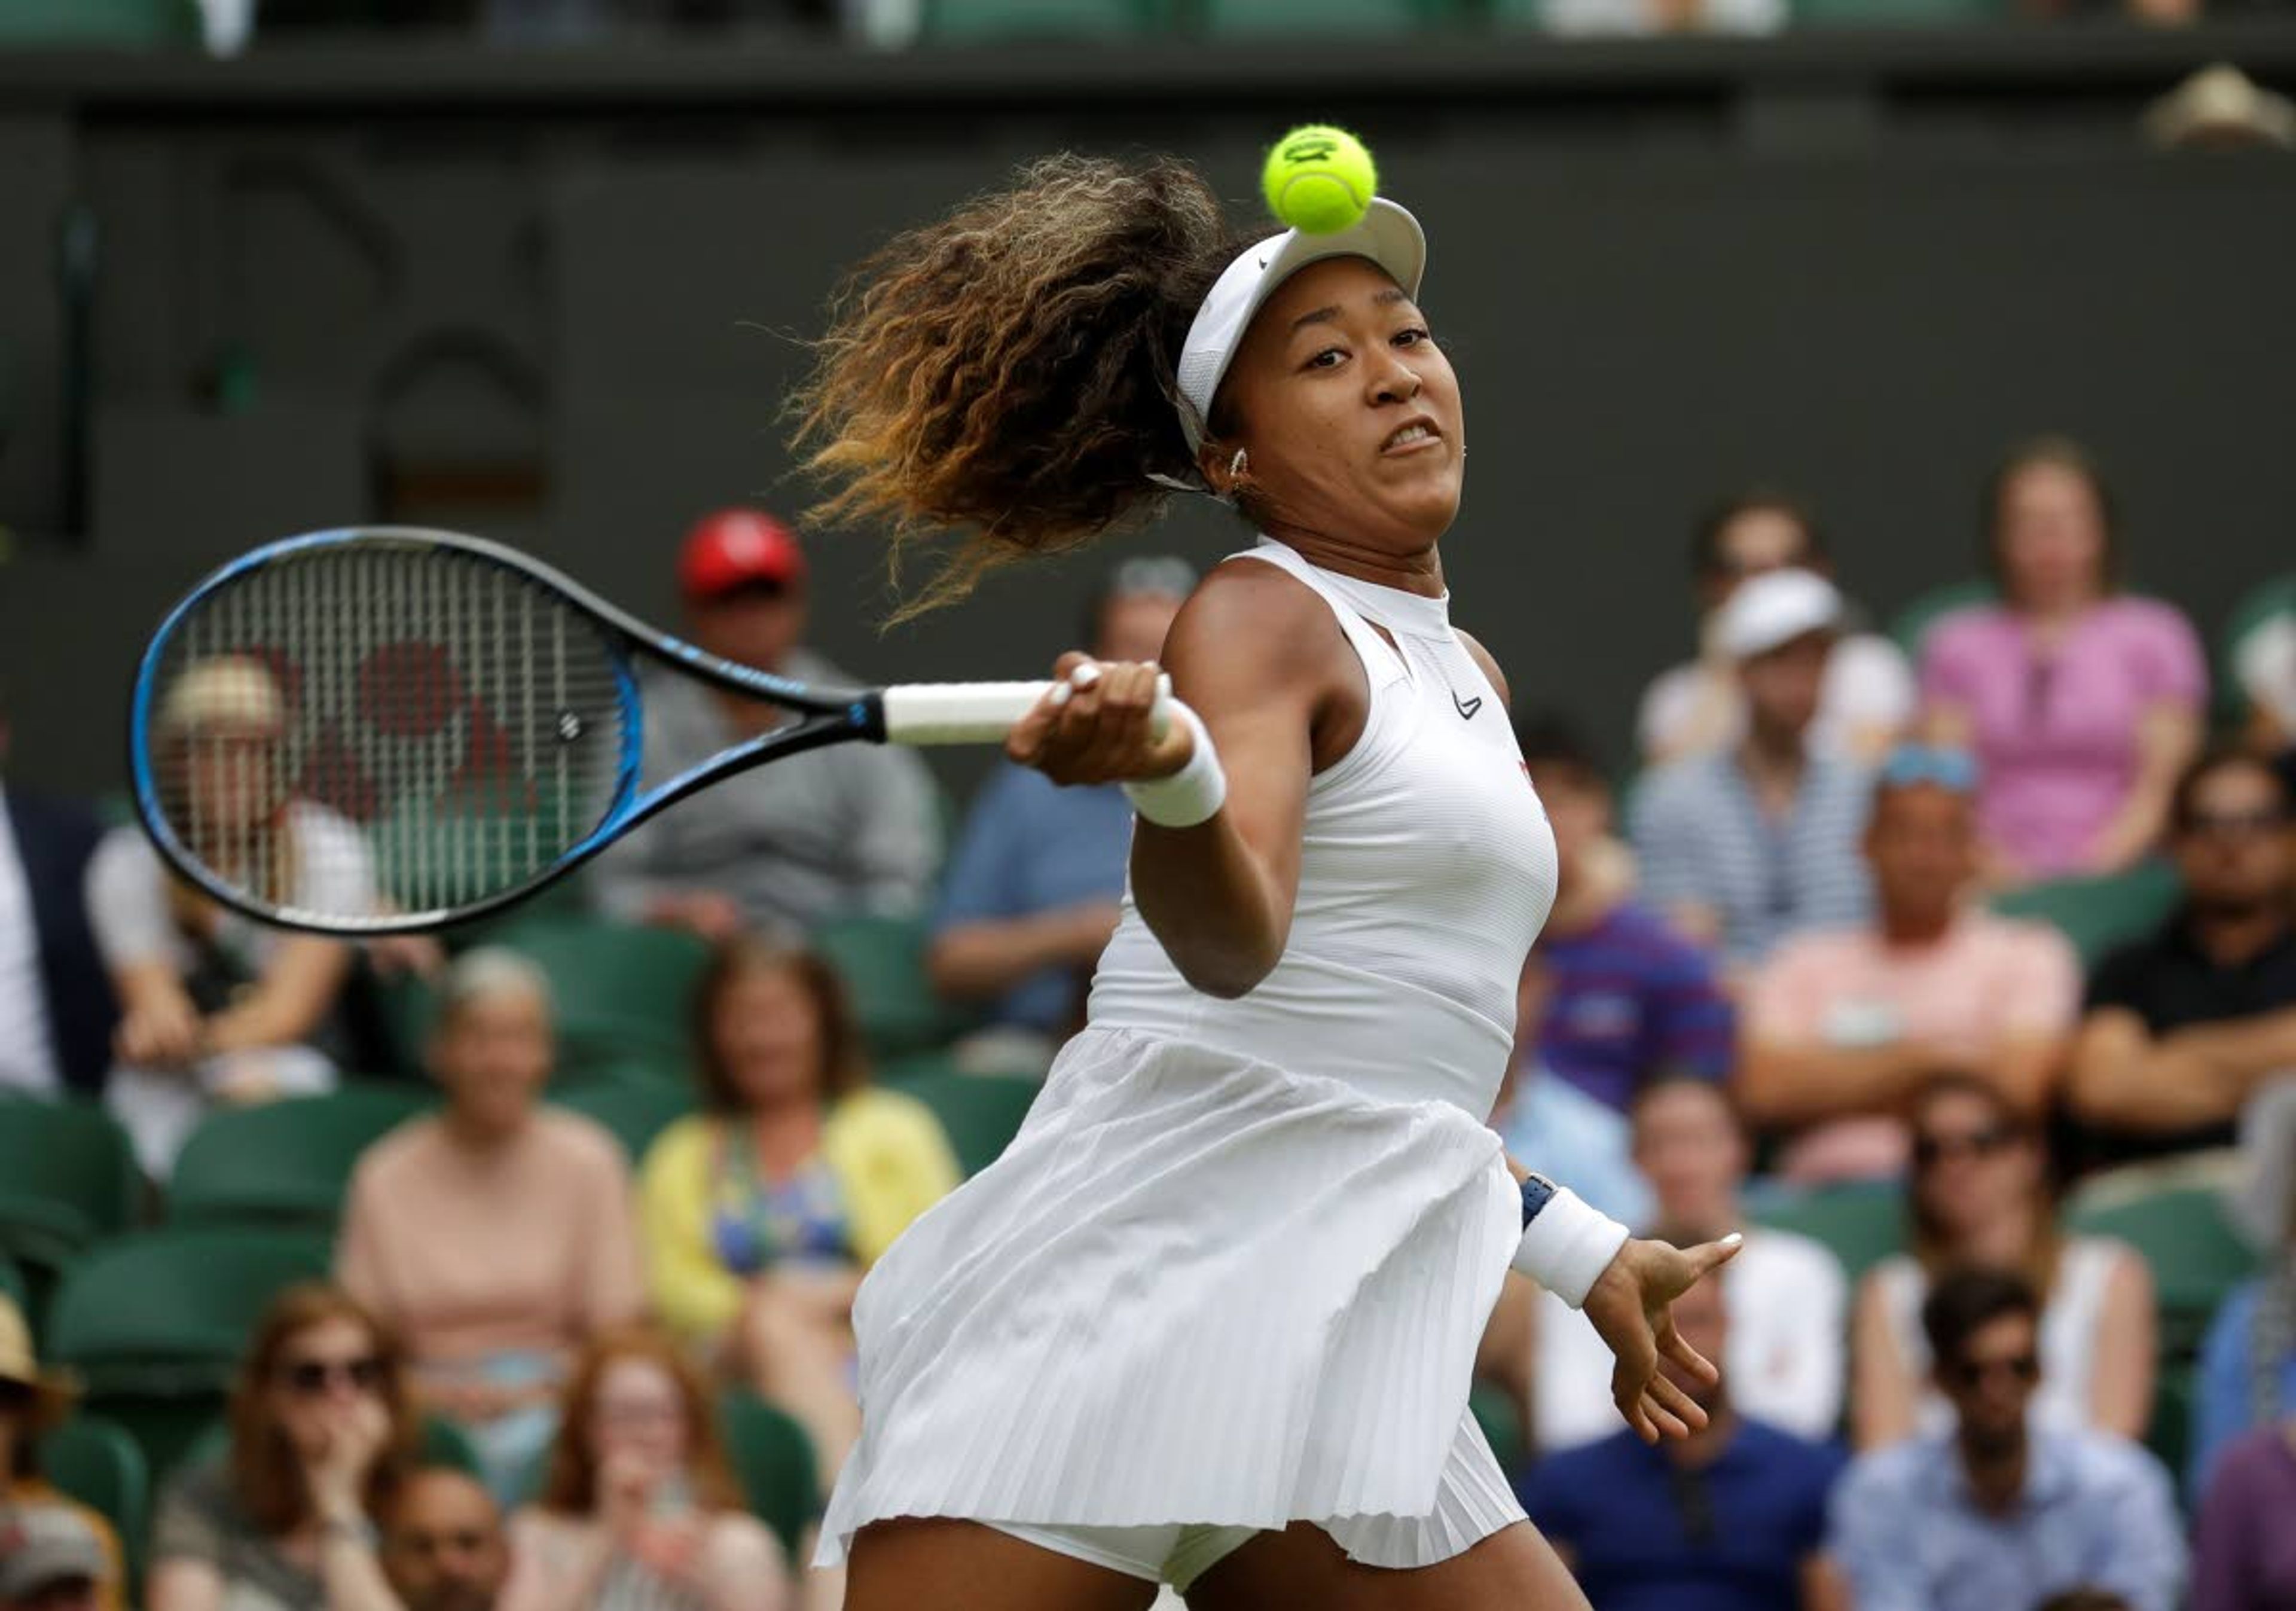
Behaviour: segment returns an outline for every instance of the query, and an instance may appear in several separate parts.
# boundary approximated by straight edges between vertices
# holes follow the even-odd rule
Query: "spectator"
[[[505,949],[467,951],[447,974],[428,1061],[447,1097],[441,1113],[405,1124],[369,1149],[353,1172],[337,1264],[341,1281],[406,1340],[422,1403],[469,1433],[496,1497],[515,1496],[554,1431],[558,1388],[573,1350],[595,1328],[633,1318],[643,1303],[628,1172],[614,1140],[588,1120],[538,1103],[553,1059],[548,984],[532,963]]]
[[[182,1473],[162,1492],[155,1522],[147,1603],[151,1611],[326,1611],[372,1604],[383,1587],[373,1524],[410,1462],[418,1431],[399,1358],[388,1335],[358,1303],[333,1287],[314,1284],[292,1286],[275,1300],[256,1328],[230,1400],[228,1452]]]
[[[381,1560],[389,1585],[403,1611],[494,1611],[509,1573],[509,1551],[500,1513],[485,1487],[470,1475],[451,1467],[430,1467],[411,1473],[392,1496],[383,1519]]]
[[[1748,699],[1748,736],[1732,750],[1679,761],[1647,781],[1635,803],[1633,842],[1642,869],[1644,899],[1695,941],[1719,945],[1728,964],[1741,969],[1759,964],[1779,940],[1806,928],[1864,921],[1871,904],[1868,877],[1856,851],[1868,807],[1866,775],[1847,762],[1812,752],[1807,740],[1843,607],[1832,584],[1805,571],[1781,571],[1752,578],[1734,593],[1717,618],[1716,641],[1736,666]]]
[[[1926,1078],[1948,1070],[1990,1081],[2022,1114],[2043,1112],[2061,1072],[2079,1014],[2081,985],[2079,958],[2060,933],[2041,924],[1997,918],[1965,901],[1978,869],[1974,765],[1962,753],[1908,746],[1895,751],[1879,777],[1864,842],[1879,909],[1866,926],[1808,933],[1785,942],[1757,974],[1748,998],[1737,1089],[1756,1121],[1793,1135],[1778,1160],[1778,1173],[1799,1185],[1901,1177],[1907,1159],[1904,1102]]]
[[[1525,1508],[1574,1573],[1595,1611],[1827,1611],[1840,1604],[1820,1560],[1829,1491],[1841,1467],[1840,1453],[1743,1414],[1733,1401],[1731,1371],[1710,1385],[1665,1360],[1660,1368],[1709,1414],[1708,1426],[1687,1438],[1652,1447],[1621,1426],[1595,1443],[1547,1457],[1530,1471],[1521,1493]],[[1733,1292],[1738,1270],[1726,1265],[1675,1303],[1674,1321],[1682,1337],[1708,1359],[1718,1361],[1734,1353],[1729,1333],[1743,1309]],[[1703,1234],[1685,1226],[1657,1233],[1685,1246]]]
[[[69,1414],[78,1395],[72,1381],[42,1367],[34,1354],[29,1329],[15,1303],[0,1295],[0,1503],[29,1510],[62,1509],[75,1513],[101,1545],[107,1566],[98,1579],[98,1611],[119,1611],[123,1578],[119,1543],[109,1522],[98,1514],[76,1504],[47,1483],[41,1475],[39,1441]]]
[[[989,1020],[999,1029],[1035,1037],[1043,1043],[1040,1068],[1080,1016],[1084,986],[1117,921],[1132,832],[1132,806],[1116,784],[1061,788],[1036,769],[1004,763],[980,790],[952,859],[926,962],[934,989],[952,1002],[994,1000]],[[1166,633],[1195,580],[1193,571],[1179,559],[1131,559],[1116,567],[1094,601],[1086,640],[1103,661],[1152,662],[1160,656]]]
[[[2009,1611],[2077,1588],[2119,1593],[2135,1611],[2175,1611],[2186,1571],[2185,1549],[2167,1475],[2142,1447],[2109,1433],[2065,1430],[2027,1414],[2045,1373],[2039,1302],[2024,1278],[2005,1271],[1964,1270],[1940,1280],[1923,1305],[1922,1324],[1940,1388],[1952,1405],[1953,1426],[1860,1456],[1834,1492],[1830,1554],[1849,1577],[1857,1611]]]
[[[2202,1343],[2195,1389],[2187,1491],[2196,1496],[2206,1493],[2213,1469],[2227,1446],[2250,1429],[2271,1426],[2296,1410],[2296,1080],[2283,1080],[2251,1103],[2243,1124],[2246,1180],[2233,1205],[2235,1217],[2253,1242],[2269,1254],[2268,1272],[2237,1287],[2220,1306]]]
[[[586,1348],[567,1388],[562,1426],[537,1503],[519,1512],[512,1523],[513,1566],[501,1601],[503,1611],[778,1611],[791,1604],[789,1565],[775,1535],[748,1513],[721,1452],[709,1395],[683,1351],[667,1336],[643,1328],[607,1332]]]
[[[1514,1051],[1494,1106],[1489,1125],[1499,1134],[1511,1157],[1537,1160],[1568,1160],[1574,1191],[1611,1217],[1630,1224],[1647,1223],[1653,1215],[1651,1195],[1631,1156],[1631,1130],[1626,1115],[1557,1077],[1539,1055],[1543,1026],[1553,997],[1552,971],[1543,946],[1530,952],[1519,983]]]
[[[851,1303],[863,1274],[916,1216],[958,1184],[959,1169],[932,1113],[909,1096],[867,1087],[859,1038],[837,976],[819,958],[754,940],[723,945],[697,988],[695,1025],[705,1112],[676,1122],[649,1147],[641,1173],[642,1219],[654,1307],[673,1331],[788,1410],[811,1434],[826,1477],[833,1476],[859,1431],[852,1372]]]
[[[1949,1425],[1953,1394],[1935,1393],[1940,1376],[1926,1350],[1920,1318],[1929,1294],[1954,1269],[1977,1267],[2018,1273],[2039,1296],[2038,1349],[2045,1371],[2033,1404],[2045,1425],[2136,1437],[2148,1425],[2157,1360],[2153,1290],[2149,1269],[2133,1249],[2111,1238],[2060,1236],[2043,1143],[2030,1121],[2013,1107],[1993,1081],[1946,1073],[1915,1097],[1912,1109],[1914,1172],[1908,1188],[1915,1249],[1877,1264],[1860,1283],[1853,1324],[1852,1429],[1857,1446],[1870,1450],[1918,1433],[1936,1434]]]
[[[2296,1533],[2288,1524],[2296,1514],[2296,1418],[2259,1427],[2226,1445],[2195,1520],[2194,1554],[2194,1587],[2189,1611],[2282,1611],[2296,1603]]]
[[[96,1611],[119,1603],[116,1559],[80,1509],[58,1504],[18,1504],[0,1511],[0,1611]]]
[[[1831,566],[1820,530],[1808,509],[1789,496],[1759,490],[1732,497],[1702,518],[1693,538],[1692,560],[1701,609],[1701,657],[1661,674],[1644,694],[1636,724],[1644,763],[1654,766],[1726,748],[1743,740],[1746,724],[1745,695],[1715,630],[1722,606],[1747,579],[1774,571],[1797,567],[1830,577]],[[1877,762],[1913,720],[1917,703],[1914,675],[1904,655],[1889,638],[1870,633],[1844,634],[1829,658],[1809,735],[1812,748],[1863,765]]]
[[[97,950],[84,898],[86,871],[103,833],[92,812],[70,803],[0,784],[0,1092],[94,1095],[102,1090],[111,1062],[110,1044],[117,1015],[111,983]],[[9,733],[5,703],[0,701],[0,777],[4,777]]]
[[[1929,633],[1921,661],[1926,728],[1933,744],[1976,751],[1983,765],[1980,804],[1988,882],[1997,886],[2126,869],[2152,851],[2167,821],[2170,787],[2198,746],[2207,678],[2202,653],[2189,624],[2169,605],[2118,594],[2118,537],[2111,496],[2094,462],[2078,444],[2048,437],[2013,450],[1989,481],[1986,501],[1990,563],[2002,603],[1955,612]]]
[[[1732,1012],[1707,955],[1636,900],[1611,855],[1611,796],[1596,759],[1577,733],[1560,721],[1531,721],[1516,726],[1525,764],[1555,834],[1559,866],[1556,900],[1538,947],[1552,984],[1538,1048],[1538,1057],[1559,1079],[1623,1114],[1645,1071],[1666,1066],[1718,1080],[1727,1076],[1732,1056]]]
[[[1724,1365],[1734,1405],[1746,1414],[1800,1437],[1831,1438],[1841,1418],[1847,1281],[1838,1261],[1823,1245],[1797,1233],[1756,1227],[1744,1229],[1745,1244],[1728,1269],[1729,1340]],[[1745,1226],[1739,1194],[1752,1158],[1749,1137],[1725,1089],[1694,1078],[1672,1075],[1647,1084],[1633,1107],[1634,1157],[1655,1193],[1659,1222],[1680,1229],[1698,1242]],[[1613,1363],[1609,1352],[1586,1319],[1550,1294],[1542,1295],[1533,1325],[1537,1352],[1533,1427],[1539,1448],[1551,1451],[1589,1442],[1616,1429],[1607,1386]]]
[[[2088,1588],[2078,1588],[2051,1596],[2040,1603],[2035,1611],[2135,1611],[2129,1601],[2120,1595],[2110,1591]]]
[[[939,859],[938,808],[932,783],[916,755],[893,745],[839,745],[725,781],[634,833],[598,861],[594,884],[601,902],[615,916],[690,928],[714,941],[746,929],[801,933],[829,919],[860,913],[908,915],[922,910]],[[728,509],[706,517],[688,533],[677,569],[692,640],[709,653],[807,682],[847,685],[849,677],[800,644],[807,626],[806,562],[794,537],[769,515]],[[667,777],[790,720],[787,712],[673,673],[647,679],[644,772]]]
[[[168,872],[141,828],[123,826],[105,836],[88,867],[86,897],[92,925],[123,1008],[106,1100],[131,1136],[146,1172],[164,1179],[183,1141],[211,1103],[244,1104],[331,1089],[344,1034],[337,1003],[352,963],[351,948],[335,941],[258,925],[188,887]],[[220,657],[188,670],[170,688],[160,717],[161,788],[184,788],[194,804],[178,818],[204,824],[216,841],[197,853],[226,867],[258,843],[291,867],[300,902],[319,910],[365,910],[370,870],[363,838],[348,821],[312,801],[289,797],[276,774],[290,714],[271,671],[251,657]]]
[[[2094,974],[2069,1081],[2070,1106],[2083,1126],[2083,1162],[2103,1165],[2230,1145],[2240,1108],[2261,1085],[2296,1068],[2296,925],[2291,924],[2291,876],[2296,876],[2287,785],[2269,766],[2236,750],[2204,755],[2185,772],[2172,793],[2173,848],[2185,893],[2184,904],[2156,935],[2109,956]]]

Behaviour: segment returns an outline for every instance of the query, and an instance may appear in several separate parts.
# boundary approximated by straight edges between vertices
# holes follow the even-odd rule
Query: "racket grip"
[[[884,688],[882,696],[886,741],[910,746],[1001,744],[1010,732],[1055,686],[1051,680],[1029,681],[896,685]],[[1160,738],[1168,728],[1172,699],[1169,677],[1160,678],[1152,719],[1154,735]]]

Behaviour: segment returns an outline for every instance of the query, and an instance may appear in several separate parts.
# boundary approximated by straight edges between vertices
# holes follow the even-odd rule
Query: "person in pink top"
[[[2162,834],[2171,785],[2199,745],[2208,681],[2203,652],[2188,621],[2169,604],[2116,592],[2119,559],[2112,497],[2089,455],[2070,440],[2048,437],[2013,451],[1989,483],[1990,562],[2002,602],[1952,613],[1932,629],[1923,648],[1921,673],[1926,736],[1936,744],[1972,749],[1984,765],[1980,805],[1987,880],[1996,886],[2123,870],[2151,852]]]
[[[573,1353],[597,1329],[636,1319],[644,1301],[629,1171],[616,1141],[592,1121],[540,1102],[553,1057],[549,987],[537,967],[514,952],[488,947],[465,953],[447,974],[430,1051],[430,1068],[446,1092],[441,1112],[401,1126],[366,1151],[354,1171],[337,1260],[338,1279],[406,1346],[422,1407],[458,1424],[471,1438],[489,1486],[505,1504],[521,1498],[532,1468],[556,1430],[559,1391]]]
[[[1756,974],[1742,1011],[1738,1092],[1750,1114],[1764,1125],[1793,1133],[1778,1163],[1783,1176],[1804,1185],[1898,1177],[1907,1161],[1906,1098],[1942,1072],[1967,1073],[1988,1081],[2028,1117],[2046,1107],[2079,1019],[2080,966],[2070,942],[2048,926],[1995,916],[1967,902],[1978,864],[1977,767],[1963,752],[1901,745],[1881,769],[1863,847],[1873,873],[1879,911],[1869,925],[1811,932],[1786,941]]]

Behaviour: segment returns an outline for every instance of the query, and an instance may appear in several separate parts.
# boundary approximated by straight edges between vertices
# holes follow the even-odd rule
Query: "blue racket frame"
[[[345,938],[430,932],[484,916],[521,902],[568,875],[642,823],[697,790],[781,757],[841,742],[886,740],[882,699],[876,691],[822,688],[713,655],[621,610],[555,569],[507,546],[459,533],[413,527],[370,526],[325,530],[280,539],[242,555],[210,573],[166,614],[139,662],[129,704],[128,760],[135,811],[155,847],[175,870],[223,905],[271,926]],[[447,908],[352,920],[323,917],[261,901],[217,875],[181,841],[162,808],[152,744],[160,668],[183,624],[210,599],[257,571],[327,548],[393,547],[451,551],[504,568],[555,594],[608,630],[617,652],[613,663],[624,728],[613,800],[597,826],[532,876],[504,891]],[[728,690],[803,713],[807,719],[730,748],[641,793],[644,709],[635,665],[641,653]]]

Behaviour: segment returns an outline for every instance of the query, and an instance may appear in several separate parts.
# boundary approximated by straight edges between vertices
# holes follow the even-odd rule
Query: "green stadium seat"
[[[2296,620],[2296,572],[2281,575],[2245,594],[2235,604],[2217,643],[2217,683],[2219,695],[2226,703],[2227,726],[2245,718],[2245,696],[2241,688],[2240,662],[2245,646],[2255,635],[2280,620]]]
[[[719,1404],[719,1428],[727,1457],[752,1512],[774,1529],[791,1559],[799,1559],[804,1534],[821,1511],[815,1450],[803,1428],[787,1414],[753,1393],[736,1390],[725,1394]]]
[[[2152,1411],[2144,1439],[2147,1448],[2163,1463],[2175,1481],[2181,1499],[2188,1499],[2184,1478],[2192,1443],[2194,1399],[2196,1369],[2188,1360],[2163,1360],[2156,1383]]]
[[[2173,1354],[2179,1346],[2195,1343],[2214,1311],[2234,1287],[2257,1273],[2259,1261],[2251,1247],[2225,1219],[2220,1194],[2211,1188],[2183,1186],[2087,1208],[2076,1206],[2066,1214],[2067,1229],[2074,1233],[2117,1237],[2133,1245],[2146,1259],[2154,1278],[2162,1320],[2164,1352]]]
[[[834,966],[847,985],[857,1019],[873,1056],[884,1058],[928,1048],[947,1040],[961,1025],[962,1019],[936,996],[927,978],[923,958],[930,934],[922,919],[856,916],[823,925],[812,936],[814,947]]]
[[[1440,0],[1198,0],[1204,28],[1216,35],[1283,31],[1308,38],[1415,34],[1452,20],[1455,8]]]
[[[1506,1393],[1489,1382],[1477,1381],[1471,1389],[1470,1406],[1502,1469],[1512,1475],[1526,1467],[1530,1462],[1531,1453],[1520,1412]]]
[[[41,1473],[65,1494],[99,1512],[111,1522],[119,1539],[131,1582],[140,1582],[144,1551],[147,1542],[152,1495],[150,1472],[142,1449],[126,1429],[100,1417],[76,1416],[41,1439],[39,1452]]]
[[[1792,15],[1795,26],[1947,27],[1994,21],[2007,14],[2004,0],[1793,0]]]
[[[79,1257],[67,1270],[47,1316],[47,1350],[55,1360],[77,1369],[86,1383],[88,1408],[119,1421],[136,1438],[153,1470],[166,1470],[203,1425],[218,1412],[250,1330],[275,1295],[291,1283],[326,1278],[332,1252],[327,1237],[275,1229],[203,1226],[149,1231],[104,1244]]]
[[[1771,1229],[1793,1231],[1817,1240],[1837,1257],[1852,1284],[1880,1261],[1903,1250],[1906,1245],[1906,1210],[1902,1192],[1893,1185],[1831,1187],[1757,1214],[1757,1222]]]
[[[1041,1086],[1035,1081],[1010,1077],[931,1073],[905,1081],[897,1088],[928,1106],[940,1122],[964,1174],[971,1177],[994,1162],[1018,1132]]]
[[[0,4],[0,49],[39,48],[104,49],[196,46],[201,37],[199,15],[191,0],[6,0]]]
[[[423,1466],[445,1466],[474,1476],[483,1476],[475,1449],[465,1434],[452,1422],[432,1416],[422,1418],[415,1459]],[[226,1418],[215,1418],[203,1425],[166,1470],[166,1474],[225,1459],[229,1448],[230,1428]]]
[[[12,1258],[0,1253],[0,1297],[13,1304],[28,1321],[32,1318],[29,1288],[20,1266]]]
[[[432,1106],[432,1093],[421,1086],[377,1083],[350,1086],[325,1095],[288,1098],[256,1106],[218,1109],[201,1121],[180,1155],[168,1193],[170,1223],[269,1222],[331,1229],[340,1214],[350,1173],[361,1153],[390,1130]]]
[[[2079,953],[2085,966],[2092,966],[2114,947],[2145,935],[2165,921],[2179,899],[2181,886],[2174,868],[2165,862],[2147,861],[2122,874],[2053,881],[2000,894],[1990,900],[1991,908],[2001,915],[2046,922],[2062,933]]]
[[[0,1097],[0,1251],[22,1266],[32,1309],[38,1311],[64,1268],[83,1248],[127,1229],[137,1219],[144,1187],[127,1134],[102,1109],[86,1105]]]
[[[1972,579],[1921,594],[1890,618],[1888,634],[1907,657],[1918,663],[1923,644],[1930,629],[1945,616],[1972,606],[1994,602],[1997,596],[1995,585],[1988,579]],[[1841,0],[1846,9],[1854,9],[1862,0]]]
[[[611,1132],[623,1147],[634,1166],[637,1164],[654,1138],[672,1123],[695,1108],[693,1091],[683,1085],[602,1082],[578,1085],[552,1093],[554,1105],[591,1119]]]
[[[1160,31],[1168,22],[1164,6],[1147,0],[928,0],[922,17],[922,36],[936,42],[955,43],[1039,37],[1066,38],[1115,39]]]

